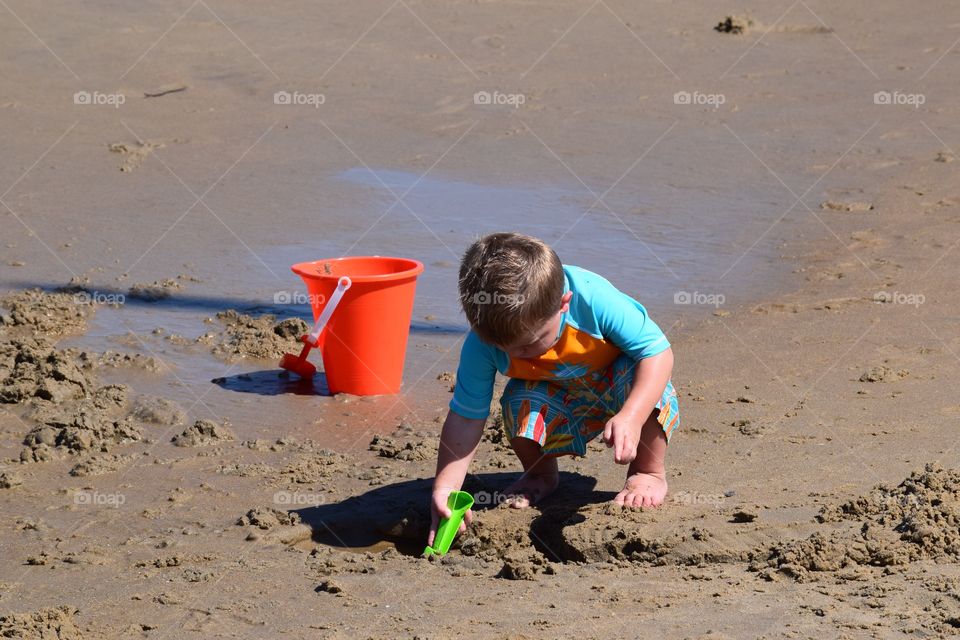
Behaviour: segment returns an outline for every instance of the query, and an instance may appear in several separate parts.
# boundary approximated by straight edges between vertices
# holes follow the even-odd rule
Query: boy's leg
[[[525,472],[520,478],[504,490],[511,508],[525,508],[534,504],[554,491],[559,483],[559,473],[556,457],[543,454],[542,448],[536,441],[523,437],[515,437],[510,440],[511,445],[521,462]]]
[[[548,381],[528,381],[520,379],[510,379],[506,385],[501,401],[504,433],[525,470],[522,476],[505,489],[508,504],[515,508],[524,508],[536,503],[554,491],[560,482],[556,454],[557,447],[573,440],[573,436],[564,432],[564,427],[570,424],[571,418],[564,404],[565,393]]]
[[[658,419],[658,410],[655,409],[643,425],[635,459],[630,463],[624,488],[614,499],[615,503],[628,507],[653,507],[662,504],[667,493],[664,460],[668,442],[663,427]]]

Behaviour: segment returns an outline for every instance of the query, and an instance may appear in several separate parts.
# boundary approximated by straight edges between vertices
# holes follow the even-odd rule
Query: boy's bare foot
[[[506,503],[515,508],[526,508],[535,504],[549,495],[556,489],[559,483],[559,472],[555,470],[551,472],[537,474],[528,472],[505,489]]]
[[[664,473],[644,473],[638,472],[628,476],[622,491],[618,493],[613,502],[620,505],[633,508],[642,507],[656,507],[662,504],[666,496],[668,487]]]

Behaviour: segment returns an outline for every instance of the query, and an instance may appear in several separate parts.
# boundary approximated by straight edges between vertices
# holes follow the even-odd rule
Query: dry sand
[[[254,4],[103,8],[10,4],[1,27],[6,162],[0,314],[0,636],[29,638],[332,637],[630,637],[941,637],[960,631],[960,482],[957,303],[960,184],[956,177],[960,11],[950,2],[931,2],[923,14],[897,3],[857,1],[766,6],[745,19],[740,7],[553,3],[352,4],[322,9],[307,3],[272,13]],[[683,423],[669,450],[670,497],[660,510],[623,511],[610,505],[624,472],[601,445],[562,465],[562,488],[540,506],[519,512],[496,503],[518,466],[492,420],[465,488],[478,496],[475,525],[446,558],[420,559],[437,437],[456,364],[456,342],[448,336],[414,332],[407,388],[398,398],[320,397],[271,371],[279,353],[296,350],[304,322],[238,306],[291,283],[273,273],[289,256],[261,259],[310,228],[318,234],[311,258],[383,246],[416,254],[445,241],[404,214],[420,237],[397,221],[350,246],[367,225],[329,176],[361,164],[423,173],[442,157],[447,175],[538,181],[575,174],[607,188],[674,122],[677,130],[624,182],[639,193],[666,180],[677,196],[701,187],[703,229],[742,223],[728,248],[701,245],[703,266],[719,274],[704,291],[729,299],[716,307],[674,305],[647,295],[675,347]],[[633,260],[657,262],[638,242],[626,260],[605,245],[588,247],[560,220],[542,235],[594,260],[614,279],[633,273]],[[516,112],[476,111],[472,92],[497,88],[527,96]],[[452,286],[456,255],[448,255],[425,273],[426,309]],[[294,88],[324,92],[326,104],[277,111],[269,95]],[[469,235],[517,222],[492,215],[489,221],[457,222],[447,242],[457,249]],[[122,91],[123,105],[74,105],[72,93]],[[878,90],[925,97],[923,105],[873,103]],[[724,95],[720,106],[675,104],[673,94]],[[658,227],[641,210],[630,222],[654,238]],[[762,217],[737,218],[736,197]],[[194,201],[223,179],[207,207]],[[190,318],[158,315],[183,303]],[[594,211],[585,222],[603,228],[608,217]]]

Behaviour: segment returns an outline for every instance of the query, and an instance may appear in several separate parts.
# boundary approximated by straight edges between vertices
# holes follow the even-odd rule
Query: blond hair
[[[462,308],[472,328],[483,341],[500,346],[511,346],[517,341],[526,338],[553,314],[559,311],[564,290],[564,275],[561,261],[553,249],[537,238],[510,232],[489,234],[474,242],[465,253],[459,270],[459,292]]]

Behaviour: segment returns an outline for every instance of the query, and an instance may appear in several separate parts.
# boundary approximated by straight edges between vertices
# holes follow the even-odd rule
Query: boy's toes
[[[512,508],[520,509],[530,506],[530,500],[525,495],[519,494],[508,497],[504,502]]]
[[[537,496],[537,492],[528,490],[524,490],[509,496],[505,501],[510,507],[520,509],[529,507],[536,502]]]
[[[663,504],[667,491],[667,486],[664,479],[650,474],[639,474],[629,476],[623,489],[615,498],[613,502],[622,506],[632,508],[654,508]]]
[[[630,503],[630,506],[634,508],[639,508],[644,506],[644,501],[643,503],[644,497],[640,494],[634,494]]]
[[[647,494],[639,491],[630,491],[625,489],[614,498],[613,502],[627,508],[652,508],[660,506],[663,500],[654,495]]]

